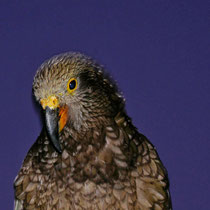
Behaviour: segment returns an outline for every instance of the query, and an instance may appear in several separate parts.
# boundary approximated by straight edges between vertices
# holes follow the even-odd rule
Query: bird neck
[[[127,169],[132,166],[132,160],[134,160],[131,150],[137,149],[132,140],[138,134],[126,114],[120,111],[116,116],[102,121],[105,124],[99,123],[93,126],[88,129],[84,129],[79,132],[71,130],[73,128],[67,127],[60,134],[60,142],[62,150],[62,154],[58,154],[54,149],[45,135],[47,145],[41,149],[43,154],[40,153],[43,164],[48,163],[53,161],[54,167],[45,169],[50,171],[48,173],[52,170],[58,173],[66,173],[67,170],[70,177],[77,182],[83,182],[87,180],[91,180],[97,183],[101,183],[108,182],[112,183],[116,180],[120,179],[122,180],[127,177]],[[45,155],[46,148],[51,155]],[[42,142],[43,147],[45,142]]]
[[[135,128],[134,130],[130,121],[126,114],[121,112],[116,115],[115,118],[109,119],[103,119],[103,125],[101,122],[87,129],[80,130],[80,132],[73,130],[69,127],[63,131],[60,137],[61,146],[63,150],[62,154],[58,158],[57,164],[60,165],[59,170],[63,170],[62,167],[64,166],[70,168],[70,175],[75,181],[82,182],[86,181],[88,179],[93,181],[97,183],[109,182],[113,182],[121,177],[122,179],[126,177],[127,168],[132,157],[129,157],[130,154],[129,145],[130,138],[135,134]]]

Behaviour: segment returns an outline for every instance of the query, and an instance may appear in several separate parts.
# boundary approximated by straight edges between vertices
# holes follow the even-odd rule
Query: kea
[[[169,182],[167,172],[160,159],[155,148],[145,136],[137,131],[125,109],[125,101],[115,82],[104,70],[102,66],[89,57],[80,53],[70,52],[55,56],[43,63],[36,72],[33,84],[33,94],[40,107],[44,121],[41,133],[30,149],[14,182],[15,196],[15,210],[113,210],[165,210],[172,209],[169,188]]]

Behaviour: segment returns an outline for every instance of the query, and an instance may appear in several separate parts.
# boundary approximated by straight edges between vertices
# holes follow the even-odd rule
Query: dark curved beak
[[[57,152],[58,151],[60,154],[62,151],[59,142],[59,124],[58,126],[59,120],[59,108],[51,109],[47,106],[46,107],[44,111],[45,119],[45,123],[48,135],[54,146]]]

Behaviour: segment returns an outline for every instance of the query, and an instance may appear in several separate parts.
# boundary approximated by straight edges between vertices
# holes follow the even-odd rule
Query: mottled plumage
[[[38,70],[34,79],[33,90],[37,101],[48,98],[53,95],[59,102],[59,107],[68,107],[68,114],[67,121],[63,129],[59,133],[59,144],[61,149],[60,153],[54,146],[48,134],[48,130],[44,126],[40,135],[29,151],[24,161],[21,169],[14,183],[15,190],[16,210],[23,210],[35,209],[44,210],[46,209],[81,210],[85,209],[90,210],[114,210],[153,209],[157,210],[164,209],[171,209],[171,204],[169,192],[169,185],[166,170],[161,162],[157,153],[154,147],[145,136],[138,132],[127,115],[124,108],[124,99],[119,93],[115,84],[108,76],[104,74],[103,68],[86,56],[78,53],[66,53],[54,57],[42,64]],[[67,88],[68,80],[74,77],[78,83],[77,89],[72,94],[68,92]]]

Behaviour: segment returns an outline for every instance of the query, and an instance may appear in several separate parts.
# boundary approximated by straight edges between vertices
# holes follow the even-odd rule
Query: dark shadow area
[[[42,109],[40,104],[36,101],[33,91],[31,92],[31,96],[33,107],[35,111],[36,112],[39,119],[39,124],[42,129],[44,125],[43,121],[44,123],[44,117]]]

